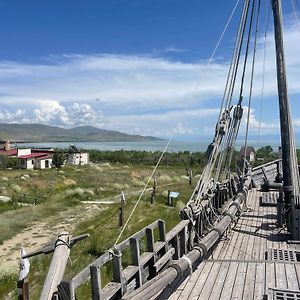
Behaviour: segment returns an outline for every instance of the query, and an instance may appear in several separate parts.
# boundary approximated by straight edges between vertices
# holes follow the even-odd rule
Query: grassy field
[[[15,299],[15,287],[18,269],[17,264],[17,258],[21,244],[31,251],[45,244],[55,237],[59,232],[66,230],[75,235],[89,232],[90,238],[77,244],[71,251],[71,259],[66,272],[67,276],[73,275],[99,256],[113,244],[120,231],[118,227],[118,213],[120,197],[120,192],[124,191],[126,198],[125,215],[128,216],[140,193],[152,172],[153,166],[99,163],[83,167],[65,167],[59,171],[53,170],[19,171],[0,171],[0,187],[2,196],[7,197],[13,200],[5,203],[0,202],[0,227],[6,229],[1,231],[0,242],[0,299]],[[155,175],[157,179],[157,200],[154,205],[150,205],[150,195],[151,191],[147,191],[143,197],[132,220],[122,236],[122,240],[152,222],[160,218],[166,221],[167,230],[179,222],[179,212],[189,198],[192,189],[189,185],[184,164],[179,166],[160,166]],[[29,278],[31,299],[37,299],[52,255],[31,258],[31,266]],[[170,207],[165,203],[168,189],[179,192],[180,195],[174,207]],[[109,200],[113,204],[85,204],[86,200],[93,201]],[[110,271],[109,268],[104,276],[104,280],[109,280]],[[197,176],[197,170],[193,169],[193,174]],[[193,183],[198,179],[194,178]]]

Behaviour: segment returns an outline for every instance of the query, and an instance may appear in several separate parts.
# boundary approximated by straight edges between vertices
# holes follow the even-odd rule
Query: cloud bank
[[[7,61],[0,61],[0,122],[41,123],[69,127],[79,125],[90,125],[133,133],[166,137],[174,134],[191,136],[212,135],[215,122],[218,114],[228,69],[228,61],[215,61],[209,65],[205,61],[191,63],[168,60],[162,56],[152,55],[134,55],[92,54],[88,55],[70,54],[43,58],[34,63],[26,63]],[[269,133],[278,130],[278,119],[277,104],[272,103],[277,99],[274,42],[270,33],[266,40],[266,50],[264,94],[263,113],[267,111],[267,117],[260,125],[258,119],[262,87],[264,47],[264,37],[260,38],[258,45],[253,104],[250,116],[250,122],[255,132]],[[286,29],[285,40],[287,56],[287,66],[289,77],[289,87],[292,97],[300,94],[300,35],[295,25],[291,24]],[[294,108],[293,112],[295,120],[295,126],[300,127],[299,108]],[[173,48],[164,51],[184,51]]]

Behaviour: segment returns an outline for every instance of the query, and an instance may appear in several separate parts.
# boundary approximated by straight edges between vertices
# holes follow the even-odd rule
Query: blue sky
[[[212,63],[208,66],[208,60],[237,0],[219,1],[140,0],[75,1],[57,0],[47,1],[0,1],[0,35],[2,39],[0,51],[0,123],[40,123],[70,127],[81,125],[91,125],[106,129],[113,129],[135,134],[152,135],[166,138],[175,133],[175,139],[201,140],[212,137],[223,91],[242,0],[239,5]],[[267,52],[262,124],[259,124],[261,94],[265,20],[262,18],[257,58],[255,89],[251,115],[252,135],[260,134],[266,136],[278,132],[278,117],[275,70],[274,43],[272,39],[272,22],[268,34],[266,48]],[[289,1],[285,1],[284,9],[285,23],[285,35],[290,93],[295,129],[300,132],[300,109],[297,103],[300,92],[300,31]],[[262,0],[263,14],[269,0]]]

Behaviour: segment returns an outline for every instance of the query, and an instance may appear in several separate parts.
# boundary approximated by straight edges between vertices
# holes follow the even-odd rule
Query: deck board
[[[254,188],[249,194],[247,202],[248,210],[243,213],[235,227],[224,236],[209,257],[201,263],[188,280],[185,280],[169,298],[173,300],[178,299],[262,299],[264,295],[268,293],[268,288],[279,288],[295,290],[299,290],[300,282],[300,262],[286,262],[265,260],[265,254],[268,249],[281,249],[300,250],[298,245],[285,243],[288,239],[286,228],[276,228],[276,207],[268,206],[260,206],[259,201],[259,197],[263,194]],[[270,192],[269,196],[275,198],[278,196],[277,192]]]

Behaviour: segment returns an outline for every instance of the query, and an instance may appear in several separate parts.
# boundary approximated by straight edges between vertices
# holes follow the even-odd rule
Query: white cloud
[[[164,136],[174,133],[181,134],[213,134],[214,126],[220,105],[228,69],[228,62],[215,62],[208,66],[206,62],[187,63],[164,58],[144,55],[125,55],[103,54],[85,55],[71,54],[59,56],[51,56],[36,64],[29,64],[6,61],[0,62],[0,103],[7,108],[0,112],[0,122],[40,122],[48,124],[70,126],[87,124],[134,133]],[[285,41],[287,52],[287,64],[290,92],[300,94],[300,42],[300,35],[293,23],[286,28]],[[251,111],[250,122],[254,130],[258,128],[267,133],[278,128],[275,111],[277,104],[269,108],[269,104],[264,105],[263,115],[268,108],[268,113],[273,112],[273,120],[263,120],[260,126],[254,113],[259,114],[257,101],[261,95],[264,38],[260,38],[257,54],[256,74],[254,85],[254,106]],[[265,94],[267,103],[277,95],[274,42],[269,33],[267,40],[266,51]],[[170,47],[159,52],[179,52],[184,50]],[[295,119],[299,119],[296,109]],[[245,95],[249,91],[245,87]]]

